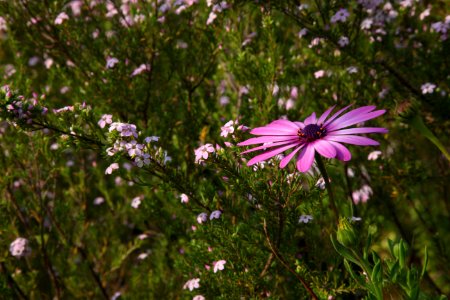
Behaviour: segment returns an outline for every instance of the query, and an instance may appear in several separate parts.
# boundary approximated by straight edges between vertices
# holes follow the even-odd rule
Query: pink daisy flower
[[[351,153],[342,143],[364,146],[370,146],[379,145],[378,142],[369,138],[356,135],[356,134],[375,133],[387,133],[388,129],[377,127],[361,127],[344,129],[351,126],[377,117],[385,113],[385,110],[375,110],[376,106],[365,106],[350,111],[341,116],[342,113],[351,106],[348,106],[340,110],[329,118],[328,117],[334,108],[334,106],[323,113],[318,119],[314,112],[303,122],[293,122],[286,120],[276,120],[267,125],[262,127],[254,128],[250,133],[261,137],[251,138],[238,144],[238,146],[244,146],[260,144],[263,145],[241,152],[243,154],[260,150],[264,150],[264,152],[252,158],[247,164],[249,166],[271,158],[290,149],[294,149],[282,159],[280,163],[280,168],[284,168],[294,156],[298,153],[296,165],[299,172],[305,172],[309,170],[313,163],[316,150],[321,155],[327,158],[336,158],[343,161],[347,161],[351,159]]]

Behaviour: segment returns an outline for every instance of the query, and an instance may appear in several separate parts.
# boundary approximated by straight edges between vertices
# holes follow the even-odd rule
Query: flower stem
[[[320,171],[325,182],[325,184],[328,194],[330,202],[331,209],[333,210],[335,217],[337,223],[339,220],[339,213],[335,203],[334,196],[330,183],[329,177],[324,164],[321,156],[317,153],[316,153],[315,157],[319,171]]]

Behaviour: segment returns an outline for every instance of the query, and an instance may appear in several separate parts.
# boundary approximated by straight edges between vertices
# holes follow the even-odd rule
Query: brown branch
[[[311,288],[301,276],[290,267],[272,243],[268,234],[266,220],[264,220],[263,226],[265,235],[270,249],[273,254],[289,272],[293,274],[301,283],[313,299],[317,300],[319,299],[318,297]]]

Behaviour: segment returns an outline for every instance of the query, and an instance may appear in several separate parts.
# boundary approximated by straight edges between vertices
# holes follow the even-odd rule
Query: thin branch
[[[285,260],[278,251],[271,241],[268,233],[267,228],[266,220],[264,220],[263,226],[265,235],[270,249],[271,251],[274,255],[288,271],[294,275],[301,283],[313,299],[317,300],[319,299],[312,289],[311,288],[301,276],[287,264]]]

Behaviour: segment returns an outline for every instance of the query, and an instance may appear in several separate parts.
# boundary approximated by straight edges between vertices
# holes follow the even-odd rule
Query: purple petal
[[[314,160],[314,155],[315,151],[313,146],[309,144],[307,144],[303,149],[297,159],[297,169],[301,172],[305,172],[309,170]]]
[[[324,123],[324,127],[325,126],[329,124],[343,112],[348,109],[351,105],[348,105],[337,112]]]
[[[282,136],[265,136],[253,138],[251,138],[245,141],[241,142],[236,145],[240,146],[244,146],[258,144],[270,142],[275,142],[288,141],[296,139],[298,139],[298,135],[293,135],[287,136],[289,135],[284,135]]]
[[[245,151],[241,152],[241,154],[244,154],[256,151],[261,150],[268,148],[285,145],[287,144],[294,143],[298,142],[299,140],[297,138],[294,140],[286,141],[274,143],[269,144],[256,147]]]
[[[349,161],[351,158],[351,154],[349,150],[346,147],[339,143],[331,141],[328,142],[335,147],[336,151],[336,158],[342,161]]]
[[[327,141],[323,140],[317,140],[317,141],[313,143],[314,149],[321,155],[327,158],[334,158],[336,155],[336,151],[335,147]]]
[[[281,120],[276,120],[270,123],[268,126],[277,125],[279,125],[287,128],[291,128],[297,130],[299,129],[299,126],[295,124],[295,123],[288,120],[279,119]]]
[[[302,144],[297,148],[295,149],[289,154],[282,159],[280,163],[280,168],[284,168],[294,156],[299,150],[303,148],[304,144]]]
[[[307,125],[312,124],[316,124],[317,121],[315,112],[313,112],[310,116],[305,119],[304,124]]]
[[[335,107],[335,105],[331,107],[323,113],[320,117],[317,122],[318,125],[323,124],[325,120],[331,112]]]
[[[295,146],[300,144],[300,142],[296,142],[298,143],[293,143],[286,146],[275,149],[262,154],[256,156],[250,160],[247,164],[247,166],[250,166],[259,162],[262,161],[266,160],[291,148]]]
[[[377,111],[376,111],[354,115],[352,117],[348,117],[344,119],[345,116],[342,117],[336,120],[331,124],[327,125],[327,129],[331,131],[334,130],[347,127],[352,125],[372,119],[377,117],[385,113],[387,111],[383,110],[379,110]]]
[[[339,142],[351,144],[365,146],[374,145],[378,145],[380,144],[376,141],[372,139],[365,137],[358,136],[354,135],[343,135],[341,136],[327,136],[324,138],[325,140]]]
[[[296,121],[297,122],[293,122],[301,129],[303,129],[305,126],[306,125],[302,122]]]
[[[385,128],[377,127],[362,127],[360,128],[356,128],[337,130],[338,131],[329,132],[328,135],[340,135],[353,134],[372,133],[386,133],[389,131]]]
[[[295,135],[297,134],[297,130],[283,127],[265,126],[266,127],[261,127],[255,128],[249,133],[256,135]]]

